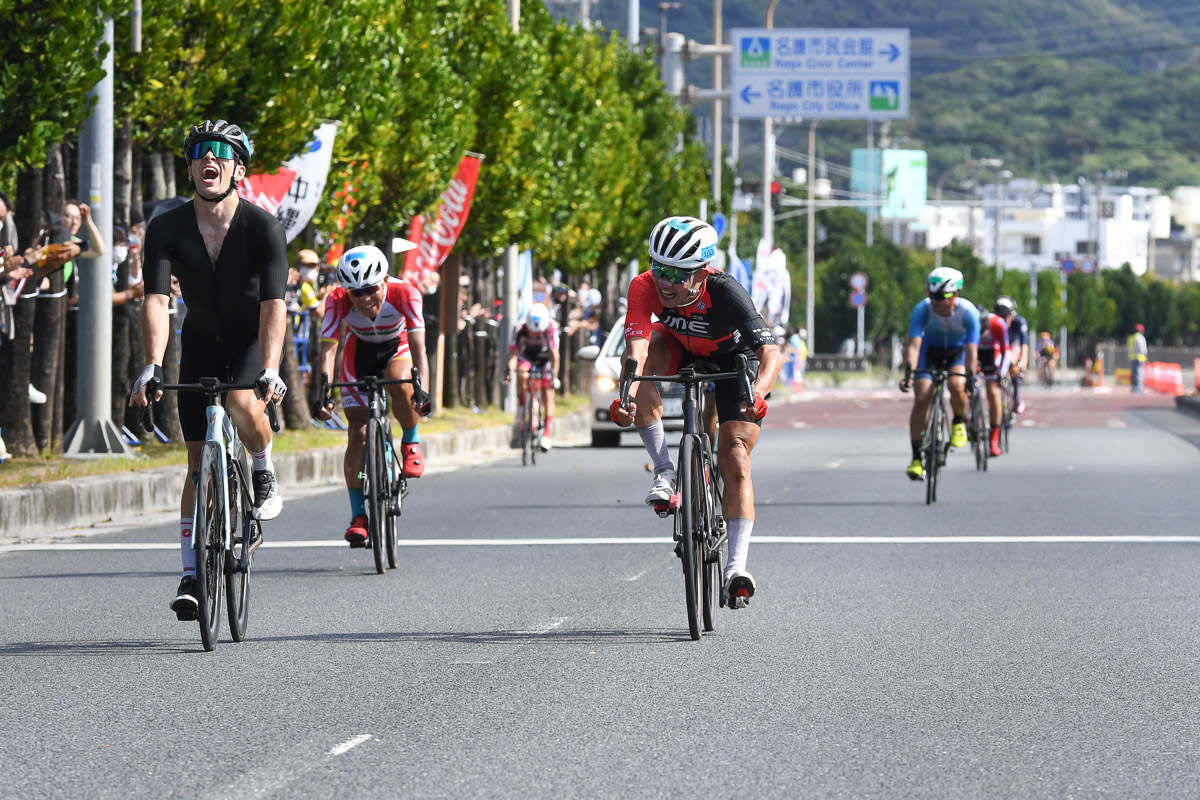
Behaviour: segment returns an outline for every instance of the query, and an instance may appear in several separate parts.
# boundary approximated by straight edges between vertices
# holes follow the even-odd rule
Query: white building
[[[974,252],[987,263],[1001,263],[1005,268],[1026,271],[1057,268],[1062,258],[1080,259],[1094,257],[1101,268],[1118,268],[1128,262],[1137,276],[1156,268],[1155,241],[1169,238],[1173,201],[1154,188],[1083,184],[1037,184],[1033,179],[1015,179],[1007,182],[980,186],[980,196],[972,203],[957,202],[927,205],[921,217],[910,226],[909,242],[935,249],[956,240],[972,242]],[[1200,191],[1190,197],[1198,234],[1200,230]]]

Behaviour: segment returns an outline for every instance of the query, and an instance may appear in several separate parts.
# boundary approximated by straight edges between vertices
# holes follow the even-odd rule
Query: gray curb
[[[89,527],[98,523],[117,522],[150,514],[175,510],[179,504],[186,468],[179,466],[153,470],[143,470],[111,475],[84,477],[0,490],[0,539],[11,539],[45,534],[49,531]],[[460,431],[422,435],[421,442],[427,464],[433,470],[462,465],[465,460],[492,454],[496,457],[510,453],[511,426],[504,425]],[[274,457],[280,490],[342,484],[344,447],[336,446]],[[576,413],[555,420],[555,439],[564,444],[588,442],[590,435],[590,422],[588,413]]]

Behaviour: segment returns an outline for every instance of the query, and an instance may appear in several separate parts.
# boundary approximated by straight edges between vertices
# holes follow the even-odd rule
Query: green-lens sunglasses
[[[685,284],[693,272],[681,268],[664,265],[652,260],[651,261],[651,270],[655,278],[664,279],[674,284]]]
[[[199,142],[192,145],[191,152],[188,154],[190,159],[198,159],[211,152],[216,159],[234,159],[234,149],[229,143],[215,140],[208,140]]]

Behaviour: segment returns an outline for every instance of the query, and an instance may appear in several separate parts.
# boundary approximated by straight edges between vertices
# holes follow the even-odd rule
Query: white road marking
[[[1022,544],[1069,543],[1200,543],[1200,535],[1039,535],[889,536],[782,536],[754,534],[754,543],[793,544],[982,544],[1007,543]],[[669,537],[579,537],[571,538],[482,539],[443,539],[401,540],[398,544],[403,547],[495,547],[629,545],[667,545],[674,541]],[[179,544],[157,543],[41,543],[33,544],[0,545],[0,553],[40,551],[98,551],[177,550]],[[311,541],[277,541],[264,543],[263,548],[346,548],[345,542],[340,540],[315,540]],[[646,573],[642,573],[628,580],[635,580]]]
[[[803,421],[798,420],[794,420],[790,423],[793,428],[804,428],[808,427],[808,423]]]
[[[554,618],[548,622],[531,629],[525,630],[512,631],[514,634],[527,635],[543,635],[558,628],[570,618],[566,617]]]
[[[372,734],[360,734],[336,746],[327,752],[329,756],[338,756],[343,754],[372,738]]]
[[[839,459],[828,463],[826,466],[829,469],[837,469],[845,463],[845,459]]]
[[[636,581],[643,577],[649,570],[649,567],[636,575],[624,580],[631,582]]]

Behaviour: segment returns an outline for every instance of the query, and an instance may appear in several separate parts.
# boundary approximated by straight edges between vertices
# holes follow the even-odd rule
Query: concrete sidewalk
[[[68,479],[0,490],[0,543],[10,544],[110,522],[132,521],[145,515],[178,509],[187,467],[174,467]],[[510,447],[511,426],[499,426],[422,435],[421,442],[428,472],[435,473],[515,453]],[[285,494],[290,489],[343,484],[343,445],[274,457],[279,487]],[[563,445],[584,444],[590,441],[590,423],[588,413],[574,413],[555,420],[555,442]]]

